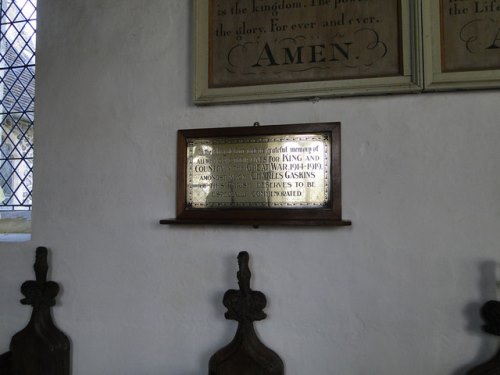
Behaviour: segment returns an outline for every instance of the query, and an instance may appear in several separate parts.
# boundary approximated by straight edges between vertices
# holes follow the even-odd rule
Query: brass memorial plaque
[[[302,208],[325,207],[330,199],[330,177],[331,139],[328,133],[317,134],[277,135],[197,139],[187,139],[187,205],[192,208],[235,208],[239,207],[268,208]]]
[[[161,219],[160,224],[198,224],[261,225],[316,225],[339,226],[350,225],[349,221],[341,220],[340,123],[319,123],[284,125],[178,130],[176,219]]]

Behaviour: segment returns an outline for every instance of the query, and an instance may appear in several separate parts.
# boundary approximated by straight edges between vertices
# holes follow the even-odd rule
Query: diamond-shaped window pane
[[[33,138],[33,123],[28,117],[22,118],[16,118],[11,115],[5,117],[5,119],[2,125],[3,132],[0,150],[0,161],[7,159],[22,159],[26,158],[31,159],[33,158],[33,146],[32,142]]]
[[[35,90],[36,8],[36,0],[1,0],[0,28],[0,211],[11,210],[30,210],[32,202],[33,138]]]
[[[2,41],[2,60],[0,66],[11,67],[22,67],[30,64],[34,64],[35,60],[36,39],[34,26],[27,22],[6,25],[2,25],[2,31],[1,35]]]
[[[2,113],[17,112],[32,112],[34,108],[35,80],[35,71],[34,67],[27,67],[25,68],[14,68],[5,70],[1,76],[0,74],[0,85],[3,89],[2,106]]]
[[[36,1],[24,0],[6,0],[2,2],[2,11],[1,15],[2,23],[17,22],[36,19]]]
[[[15,160],[5,161],[0,168],[0,186],[2,190],[0,194],[4,196],[3,203],[9,205],[31,205],[32,175],[32,160],[26,159]]]

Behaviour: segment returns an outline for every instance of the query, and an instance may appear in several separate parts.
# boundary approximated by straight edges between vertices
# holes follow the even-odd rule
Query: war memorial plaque
[[[272,221],[279,223],[302,223],[312,221],[341,225],[348,225],[341,217],[340,148],[340,123],[335,123],[310,124],[186,130],[178,131],[177,221],[188,223],[193,220],[219,220],[226,223],[243,224],[251,223],[258,225]]]
[[[300,207],[325,207],[329,199],[330,176],[329,172],[331,139],[328,133],[299,135],[276,135],[249,137],[194,139],[187,139],[187,206],[194,208],[279,207],[295,208]]]

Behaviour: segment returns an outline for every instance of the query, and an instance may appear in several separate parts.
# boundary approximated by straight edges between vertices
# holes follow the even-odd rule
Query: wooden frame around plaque
[[[391,0],[363,2],[328,0],[194,0],[194,103],[202,104],[325,97],[390,93],[419,92],[423,89],[421,46],[421,0]]]
[[[349,221],[342,220],[341,199],[340,123],[305,124],[178,130],[176,219],[161,220],[160,224],[196,224],[271,225],[325,225],[336,226],[351,225]]]
[[[500,86],[500,2],[465,0],[458,1],[446,0],[423,0],[424,60],[425,72],[425,80],[424,85],[426,91],[496,88]]]

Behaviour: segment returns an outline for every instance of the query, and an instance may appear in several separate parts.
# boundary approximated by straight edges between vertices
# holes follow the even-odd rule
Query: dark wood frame
[[[340,125],[339,121],[330,123],[298,124],[263,126],[179,130],[177,141],[177,185],[176,218],[161,220],[159,224],[220,224],[243,225],[318,225],[341,226],[351,225],[350,221],[342,220],[341,207],[341,174]],[[264,135],[288,135],[318,133],[326,133],[331,133],[331,175],[330,200],[326,207],[302,209],[292,208],[222,208],[188,208],[186,201],[187,183],[187,139],[198,138],[231,137],[259,136]]]

